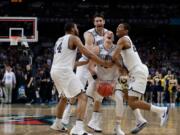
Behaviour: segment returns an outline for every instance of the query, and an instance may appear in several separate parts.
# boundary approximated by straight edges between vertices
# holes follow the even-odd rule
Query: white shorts
[[[88,64],[85,65],[76,67],[78,68],[76,70],[76,75],[80,80],[82,83],[84,87],[84,89],[87,83],[88,80],[88,83],[92,81],[93,81],[93,79],[88,69]],[[81,61],[85,61],[84,57],[82,57],[78,60]]]
[[[59,70],[59,69],[57,70],[53,69],[51,70],[51,74],[52,80],[53,80],[58,91],[59,95],[63,94],[68,98],[72,98],[76,96],[82,92],[83,90],[84,92],[84,88],[80,80],[79,79],[72,70],[68,69],[63,69]]]
[[[130,78],[128,83],[130,91],[129,89],[128,94],[129,95],[133,96],[132,91],[135,91],[136,93],[143,94],[145,93],[147,81],[148,75],[149,74],[148,69],[146,65],[142,64],[141,66],[136,66],[129,74]]]

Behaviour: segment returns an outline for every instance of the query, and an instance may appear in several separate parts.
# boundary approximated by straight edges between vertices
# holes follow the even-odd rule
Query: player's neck
[[[104,34],[104,29],[102,28],[95,28],[96,33],[97,33],[101,36],[105,35]]]
[[[74,35],[74,33],[72,32],[66,32],[65,35],[72,34],[70,35]]]

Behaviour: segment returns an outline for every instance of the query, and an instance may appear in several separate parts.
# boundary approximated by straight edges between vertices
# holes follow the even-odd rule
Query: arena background
[[[168,74],[169,69],[173,75],[174,74],[176,79],[180,82],[180,40],[179,36],[180,30],[180,5],[178,0],[147,0],[149,1],[141,0],[67,0],[65,1],[53,0],[0,0],[0,17],[37,17],[38,21],[37,26],[39,39],[38,42],[33,43],[29,43],[29,48],[24,47],[19,44],[18,46],[10,46],[10,42],[0,42],[0,80],[2,80],[5,71],[4,64],[9,62],[14,72],[18,74],[19,71],[23,73],[25,72],[27,64],[32,63],[32,71],[35,78],[34,81],[34,97],[30,102],[25,99],[19,99],[18,90],[20,86],[18,83],[25,83],[18,78],[22,79],[24,74],[20,78],[17,74],[17,86],[13,92],[13,103],[15,103],[15,109],[17,104],[36,105],[50,105],[54,106],[58,101],[56,92],[52,92],[53,86],[53,82],[47,83],[47,86],[43,92],[39,89],[42,89],[41,78],[43,74],[49,77],[48,73],[50,69],[53,55],[53,48],[57,38],[63,35],[64,31],[63,27],[66,22],[76,22],[80,30],[80,36],[83,42],[83,33],[87,30],[93,27],[92,18],[95,13],[102,13],[105,17],[106,23],[104,27],[115,32],[118,24],[122,22],[130,23],[131,29],[129,34],[133,41],[138,51],[143,62],[147,65],[152,76],[154,76],[157,69],[164,76]],[[176,106],[179,106],[180,98],[180,89],[177,85],[176,100]],[[169,104],[170,102],[168,92],[164,96],[164,105]],[[106,99],[102,102],[105,104],[115,104],[110,99]],[[152,98],[153,98],[151,102],[158,105],[155,92]],[[0,133],[6,134],[4,128],[0,128]],[[7,106],[3,106],[1,110],[9,110]],[[1,117],[6,117],[5,113],[0,113]],[[2,33],[2,26],[0,26],[0,37]],[[3,95],[0,99],[3,105]],[[174,116],[178,115],[177,110]],[[160,132],[165,134],[165,130]],[[0,85],[3,89],[3,84]],[[37,94],[41,95],[38,98]],[[145,98],[145,100],[151,101]],[[48,124],[49,120],[46,124]]]

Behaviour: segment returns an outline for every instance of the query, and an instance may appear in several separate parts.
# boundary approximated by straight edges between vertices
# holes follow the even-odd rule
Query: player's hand
[[[120,76],[119,79],[118,79],[121,86],[123,90],[128,90],[128,81],[129,77],[127,76]]]

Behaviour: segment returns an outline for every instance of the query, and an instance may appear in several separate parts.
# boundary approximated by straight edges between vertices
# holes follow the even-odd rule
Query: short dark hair
[[[69,22],[65,24],[64,29],[65,32],[70,32],[73,27],[74,29],[75,23],[73,22]]]
[[[97,17],[101,17],[101,18],[105,19],[103,14],[101,13],[97,13],[93,16],[93,20]]]
[[[122,23],[124,27],[124,29],[130,31],[130,25],[127,23]]]

